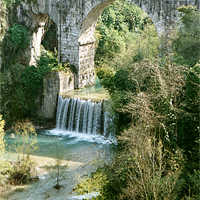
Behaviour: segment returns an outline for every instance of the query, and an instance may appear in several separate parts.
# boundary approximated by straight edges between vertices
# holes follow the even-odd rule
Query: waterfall
[[[105,111],[103,111],[103,102],[93,102],[89,100],[83,100],[71,98],[63,98],[59,95],[58,100],[56,119],[56,129],[59,130],[65,130],[69,132],[94,135],[101,135],[106,137],[107,138],[113,136],[113,132],[112,129],[113,125],[113,121],[111,117],[110,116],[109,112]]]

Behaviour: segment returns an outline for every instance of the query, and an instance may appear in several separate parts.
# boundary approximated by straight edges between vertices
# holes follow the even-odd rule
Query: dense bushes
[[[54,71],[61,71],[70,72],[73,67],[68,64],[63,65],[58,63],[58,60],[55,54],[42,49],[42,56],[38,60],[35,66],[29,66],[30,56],[30,51],[29,47],[30,43],[30,32],[27,27],[20,24],[14,24],[10,26],[4,38],[3,43],[3,61],[1,71],[1,81],[0,79],[1,87],[1,108],[3,116],[6,122],[6,126],[11,126],[13,122],[23,119],[27,118],[31,118],[37,116],[36,112],[40,103],[42,93],[43,85],[43,79],[49,72]]]
[[[112,198],[107,190],[103,191],[103,195],[102,199],[161,199],[172,199],[175,197],[174,190],[180,174],[180,170],[184,168],[183,164],[185,156],[183,153],[184,149],[179,147],[178,143],[184,140],[180,139],[180,134],[187,135],[187,132],[180,133],[178,125],[181,120],[182,111],[179,107],[182,101],[186,96],[183,97],[185,84],[185,75],[189,70],[186,68],[172,64],[168,62],[160,67],[159,61],[144,60],[139,63],[132,63],[132,59],[127,66],[122,66],[115,74],[112,79],[118,78],[117,83],[113,82],[114,86],[111,95],[113,107],[118,114],[119,118],[118,124],[120,128],[123,127],[129,130],[124,131],[120,137],[120,143],[123,147],[118,156],[111,170],[114,175],[107,187],[113,190],[111,185],[120,185],[121,191],[114,193]],[[126,121],[122,120],[125,116],[130,119]],[[194,138],[190,135],[190,139],[194,142],[196,138]],[[122,87],[119,83],[126,83]],[[127,73],[121,73],[122,70]]]
[[[147,23],[151,23],[148,17],[143,13],[141,9],[123,0],[117,0],[116,2],[104,10],[104,11],[98,22],[96,30],[97,30],[97,40],[98,46],[96,52],[95,61],[97,65],[101,65],[105,63],[110,61],[114,57],[116,53],[120,53],[126,49],[128,42],[126,42],[134,37],[133,33],[140,33],[144,28]]]
[[[124,84],[123,87],[113,81],[112,90],[111,95],[113,107],[118,114],[119,118],[117,122],[121,129],[122,125],[126,129],[119,138],[119,144],[123,147],[110,169],[104,171],[109,181],[105,186],[99,199],[183,199],[197,199],[199,190],[197,187],[198,183],[197,179],[199,172],[199,144],[198,140],[199,136],[199,84],[200,80],[197,66],[192,69],[174,64],[170,60],[160,67],[160,61],[145,60],[138,63],[129,63],[128,67],[124,66],[120,69],[112,76],[112,80],[114,80],[116,74],[121,74],[121,69],[129,73],[122,73],[122,77],[117,75],[118,81],[117,83],[129,81],[130,84]],[[135,82],[135,90],[129,87]],[[130,120],[123,120],[125,115]],[[127,79],[124,79],[124,74],[126,74]],[[119,188],[116,191],[115,187]]]
[[[158,40],[153,32],[144,32],[151,26],[146,26],[141,34],[137,38],[140,42],[136,45],[126,44],[126,49],[122,51],[113,53],[108,64],[105,58],[101,64],[102,67],[97,69],[97,74],[102,84],[109,92],[111,96],[112,105],[117,117],[115,118],[118,126],[119,150],[116,157],[111,166],[107,166],[101,170],[102,176],[106,181],[99,188],[100,196],[96,199],[103,200],[116,200],[155,199],[159,200],[170,199],[199,199],[199,151],[199,102],[200,90],[199,86],[200,82],[199,65],[198,48],[188,50],[188,46],[198,45],[198,42],[193,41],[190,33],[185,40],[182,30],[186,30],[188,26],[193,35],[199,35],[199,27],[196,20],[199,13],[190,7],[185,7],[180,10],[185,13],[181,21],[182,23],[176,37],[172,39],[174,51],[166,51],[165,57],[160,57]],[[81,185],[81,190],[89,190]],[[185,20],[189,17],[195,20]],[[91,178],[87,182],[92,184]],[[98,182],[101,183],[101,177]]]
[[[11,68],[11,65],[16,64],[16,62],[22,64],[26,64],[26,56],[25,49],[29,46],[30,42],[30,33],[28,29],[24,26],[20,24],[15,24],[10,27],[5,35],[2,45],[3,47],[3,62],[1,71],[5,72]]]
[[[13,64],[10,68],[10,73],[5,75],[4,76],[4,81],[2,85],[2,104],[3,102],[2,108],[4,116],[8,125],[10,125],[14,122],[18,120],[33,117],[37,115],[36,111],[38,107],[37,103],[40,99],[40,94],[42,93],[43,85],[43,78],[50,72],[54,70],[63,70],[64,67],[59,65],[57,60],[51,53],[46,53],[40,57],[40,58],[37,62],[37,66],[25,66],[18,64]],[[66,70],[70,68],[68,67]]]
[[[5,161],[3,158],[0,162],[0,185],[2,185],[6,183],[15,184],[13,185],[23,184],[27,183],[32,180],[32,177],[35,176],[34,164],[30,158],[30,154],[34,152],[37,148],[36,132],[34,127],[31,122],[27,121],[20,121],[22,122],[18,122],[12,127],[12,131],[17,135],[15,135],[16,139],[17,142],[9,145],[9,149],[15,152],[17,156],[17,160],[15,161]],[[0,142],[0,155],[2,156],[5,150],[4,136],[5,136],[3,129],[4,121],[0,120],[0,137],[1,135]]]

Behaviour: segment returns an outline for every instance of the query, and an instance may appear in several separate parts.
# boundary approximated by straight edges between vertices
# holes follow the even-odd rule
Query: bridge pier
[[[67,62],[76,67],[77,72],[75,76],[75,88],[82,88],[89,85],[93,85],[95,82],[94,57],[95,55],[95,42],[96,40],[94,35],[96,24],[98,19],[105,7],[115,0],[95,0],[97,1],[76,0],[76,3],[66,4],[65,3],[66,0],[62,1],[63,5],[59,7],[58,28],[59,32],[58,36],[59,40],[59,55],[60,61],[64,63]],[[65,11],[68,10],[68,12]]]

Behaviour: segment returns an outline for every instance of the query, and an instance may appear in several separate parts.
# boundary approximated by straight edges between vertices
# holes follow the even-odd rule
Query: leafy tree
[[[125,0],[117,0],[110,6],[105,9],[99,20],[96,28],[97,32],[98,46],[96,52],[96,56],[95,60],[97,65],[104,63],[105,61],[113,58],[115,54],[121,52],[126,49],[127,41],[131,36],[132,38],[133,33],[139,32],[144,29],[145,24],[149,23],[149,18],[145,15],[141,9],[137,7]]]
[[[102,195],[98,199],[198,199],[199,197],[199,175],[199,99],[200,69],[198,64],[200,56],[200,37],[199,12],[192,7],[183,7],[178,10],[182,13],[181,22],[177,35],[173,42],[177,64],[172,61],[170,57],[165,56],[165,62],[156,55],[157,51],[157,46],[150,32],[145,33],[145,29],[141,32],[137,38],[139,42],[134,45],[127,44],[125,51],[120,50],[120,53],[114,52],[114,59],[110,58],[109,63],[105,64],[105,58],[103,67],[97,70],[97,74],[102,84],[110,93],[113,107],[116,114],[116,119],[120,136],[119,144],[122,148],[110,169],[105,173],[109,178],[109,182],[103,188]],[[146,51],[147,48],[149,52],[154,52],[150,57]],[[109,66],[114,70],[110,74]],[[108,176],[112,173],[112,177]]]
[[[183,64],[189,66],[194,66],[200,59],[200,11],[191,6],[183,6],[178,9],[181,15],[180,24],[178,30],[177,36],[173,42],[173,47],[175,51],[176,55],[176,58],[175,58],[178,63]]]

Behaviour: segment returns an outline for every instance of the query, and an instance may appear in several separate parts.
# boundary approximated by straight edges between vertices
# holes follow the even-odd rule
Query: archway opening
[[[54,53],[58,51],[58,39],[57,26],[53,21],[49,19],[47,26],[46,31],[42,39],[42,42],[41,43],[44,48],[45,49],[49,51],[54,52]]]
[[[147,56],[151,56],[156,53],[158,35],[157,34],[156,29],[150,17],[140,8],[136,5],[127,1],[122,0],[118,0],[113,3],[102,3],[96,6],[87,16],[83,22],[81,27],[81,31],[79,39],[79,84],[81,88],[88,84],[93,84],[95,79],[94,76],[94,66],[98,67],[111,64],[114,60],[116,65],[117,58],[122,57],[128,53],[128,49],[132,48],[135,52],[134,59],[141,59]],[[151,43],[154,43],[155,48],[150,50],[150,48],[144,43],[148,40],[152,40]],[[84,77],[84,80],[81,78]]]

